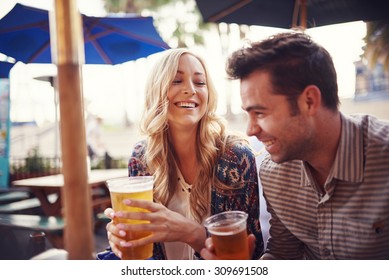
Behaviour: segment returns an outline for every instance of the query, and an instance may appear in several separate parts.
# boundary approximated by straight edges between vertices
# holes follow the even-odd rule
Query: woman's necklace
[[[181,187],[181,189],[182,191],[188,193],[186,194],[190,194],[192,189],[192,186],[186,183],[185,180],[181,179],[183,178],[178,177],[179,184]]]

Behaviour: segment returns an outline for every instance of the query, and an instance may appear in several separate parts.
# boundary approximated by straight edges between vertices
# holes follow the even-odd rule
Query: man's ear
[[[319,88],[314,85],[310,85],[305,88],[300,96],[300,108],[304,108],[305,111],[309,114],[313,114],[321,107],[322,103],[321,96],[321,92]]]

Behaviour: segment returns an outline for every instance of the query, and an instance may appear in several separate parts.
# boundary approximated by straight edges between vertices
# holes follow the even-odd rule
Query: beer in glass
[[[220,259],[227,260],[246,260],[250,258],[247,237],[247,213],[240,211],[226,211],[212,216],[206,219],[204,224],[211,236],[215,249],[215,253]]]
[[[110,192],[112,207],[116,213],[117,211],[138,212],[144,212],[149,211],[144,209],[136,207],[128,206],[123,203],[123,200],[128,199],[135,199],[153,201],[153,185],[154,181],[152,176],[137,176],[135,177],[122,177],[109,180],[106,182]],[[131,248],[119,246],[122,253],[122,260],[140,260],[152,257],[153,251],[153,243],[145,245]],[[127,231],[124,239],[128,241],[140,239],[151,234],[150,232],[134,231]],[[133,224],[149,223],[149,221],[139,220],[133,220],[115,217],[112,221],[116,224],[122,223]]]

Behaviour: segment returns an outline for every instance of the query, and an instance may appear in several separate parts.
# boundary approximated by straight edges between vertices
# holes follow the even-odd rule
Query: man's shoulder
[[[299,186],[301,183],[303,163],[301,160],[295,160],[282,163],[276,163],[271,160],[269,156],[266,156],[261,165],[259,170],[259,174],[260,180],[264,190],[268,188],[275,189],[291,188],[294,186]]]
[[[350,126],[354,125],[358,127],[362,132],[364,136],[365,140],[369,141],[385,143],[389,143],[389,121],[376,118],[375,116],[363,114],[353,114],[343,118],[347,125]]]
[[[360,114],[352,114],[348,116],[343,116],[346,121],[346,122],[350,122],[358,125],[365,129],[374,128],[374,131],[389,131],[389,120],[380,119],[372,115]]]

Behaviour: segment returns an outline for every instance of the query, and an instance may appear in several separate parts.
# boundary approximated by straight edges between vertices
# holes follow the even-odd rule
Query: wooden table
[[[64,181],[62,173],[57,175],[53,175],[33,178],[18,180],[12,182],[12,187],[22,187],[30,189],[33,194],[39,199],[43,212],[48,216],[62,216],[61,190],[64,185]],[[91,171],[88,178],[88,184],[92,189],[92,202],[94,213],[108,202],[109,202],[109,192],[105,184],[105,181],[112,178],[128,176],[128,169],[97,169]],[[57,196],[53,198],[53,194],[57,194]]]

